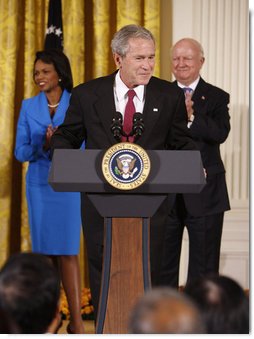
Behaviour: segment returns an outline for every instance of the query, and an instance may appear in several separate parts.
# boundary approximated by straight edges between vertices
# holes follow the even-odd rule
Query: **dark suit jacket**
[[[115,76],[115,72],[114,74],[89,81],[74,88],[72,94],[64,123],[58,129],[54,135],[51,142],[52,148],[79,148],[84,139],[87,149],[106,149],[116,143],[110,129],[113,117],[116,111],[114,100],[113,87]],[[186,124],[187,119],[183,93],[180,89],[167,81],[152,77],[145,91],[145,104],[143,112],[143,118],[145,126],[145,130],[137,143],[146,149],[196,149],[195,145],[191,139]]]
[[[54,134],[51,140],[51,148],[79,148],[84,140],[87,149],[107,149],[116,143],[110,129],[116,110],[114,100],[113,87],[116,73],[108,76],[95,79],[80,85],[73,89],[68,110],[64,122]],[[168,149],[196,149],[195,144],[190,137],[187,125],[187,115],[183,91],[167,81],[152,77],[145,89],[145,103],[143,113],[145,129],[137,143],[147,150],[157,149],[161,150]],[[96,306],[98,303],[100,274],[102,258],[103,236],[103,220],[84,193],[82,196],[82,221],[86,242],[89,264],[90,283],[93,284],[93,298]],[[159,275],[164,235],[164,228],[168,212],[169,201],[166,200],[151,219],[150,238],[151,257],[150,257],[152,281],[155,285]],[[170,199],[172,207],[174,199]],[[169,199],[175,197],[171,195]]]
[[[206,82],[201,78],[193,94],[192,99],[194,103],[194,112],[195,118],[190,128],[190,133],[197,147],[200,151],[204,167],[207,173],[207,183],[200,194],[183,194],[186,207],[189,213],[194,216],[198,216],[216,214],[230,209],[229,201],[225,177],[225,170],[220,153],[220,146],[227,139],[230,129],[230,119],[228,107],[229,101],[229,94],[221,89]],[[173,83],[177,87],[177,81]]]
[[[113,117],[116,111],[114,100],[113,87],[116,72],[111,75],[95,79],[80,85],[73,89],[70,101],[70,105],[67,111],[64,123],[60,126],[51,139],[51,149],[60,148],[79,148],[85,139],[86,149],[106,149],[116,143],[110,129]],[[143,118],[145,126],[144,132],[137,143],[145,149],[196,149],[195,144],[190,137],[187,125],[187,116],[183,91],[173,84],[167,81],[152,77],[145,89],[145,103],[143,113]]]
[[[73,89],[70,101],[70,105],[67,111],[64,123],[60,126],[51,139],[51,149],[60,148],[79,148],[85,139],[86,149],[106,149],[116,143],[110,128],[116,110],[114,101],[113,86],[116,72],[108,76],[95,79],[80,85]],[[143,113],[143,118],[145,126],[144,132],[137,143],[145,149],[196,149],[195,144],[189,136],[189,131],[187,127],[187,114],[182,90],[173,84],[167,81],[152,77],[145,89],[145,103]]]

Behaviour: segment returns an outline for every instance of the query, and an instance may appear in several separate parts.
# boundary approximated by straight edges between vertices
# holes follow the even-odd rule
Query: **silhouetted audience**
[[[249,334],[249,299],[242,287],[234,280],[226,276],[212,275],[208,276],[196,279],[189,282],[184,289],[184,293],[195,301],[200,310],[207,329],[207,333],[212,334]]]
[[[49,259],[41,254],[33,253],[18,253],[10,257],[3,266],[0,272],[0,301],[2,309],[7,313],[18,328],[20,334],[32,334],[55,333],[60,320],[59,315],[60,283],[60,279],[57,271]]]
[[[129,333],[134,334],[197,334],[206,333],[199,311],[193,302],[188,297],[174,289],[165,287],[151,289],[143,295],[134,306],[133,310],[132,310],[129,322]]]

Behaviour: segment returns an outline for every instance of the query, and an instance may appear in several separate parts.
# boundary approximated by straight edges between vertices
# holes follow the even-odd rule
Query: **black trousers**
[[[93,304],[95,311],[95,317],[97,315],[99,304],[100,293],[102,273],[104,234],[104,219],[98,213],[93,205],[85,194],[81,194],[82,214],[82,222],[85,239],[88,260],[89,278]],[[150,225],[150,256],[151,278],[152,287],[159,285],[160,273],[163,251],[163,245],[167,215],[168,207],[168,201],[165,201],[160,207],[155,216],[151,218]]]
[[[220,253],[222,230],[223,226],[224,212],[212,215],[197,217],[191,216],[186,209],[182,195],[178,194],[176,198],[174,206],[170,213],[166,224],[162,264],[160,279],[160,285],[166,285],[178,288],[179,284],[179,270],[182,241],[184,227],[187,228],[189,239],[189,257],[187,281],[200,277],[209,273],[219,273],[219,267]]]

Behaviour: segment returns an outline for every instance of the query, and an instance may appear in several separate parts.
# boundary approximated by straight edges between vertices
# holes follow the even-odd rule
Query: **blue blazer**
[[[26,177],[27,183],[38,184],[48,184],[48,175],[51,162],[49,155],[49,152],[44,151],[43,147],[45,140],[46,129],[50,124],[54,127],[58,126],[63,123],[66,111],[69,105],[70,94],[68,91],[64,90],[58,107],[53,119],[51,119],[48,108],[47,98],[44,92],[41,92],[37,95],[31,98],[23,100],[17,127],[15,154],[16,159],[22,162],[30,161]]]

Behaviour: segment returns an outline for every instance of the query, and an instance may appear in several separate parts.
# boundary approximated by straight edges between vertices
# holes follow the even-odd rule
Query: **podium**
[[[151,169],[147,180],[140,186],[133,190],[123,191],[115,188],[108,184],[103,176],[101,166],[104,150],[79,150],[55,149],[52,164],[49,176],[49,183],[55,191],[70,191],[85,192],[96,208],[100,215],[104,217],[104,244],[103,267],[99,308],[96,324],[96,333],[120,334],[127,333],[127,328],[130,311],[138,297],[142,295],[147,289],[151,288],[150,275],[149,235],[150,219],[170,193],[199,193],[205,185],[205,180],[200,151],[163,151],[155,150],[147,151],[151,162]]]

